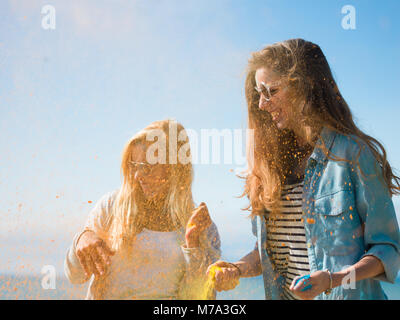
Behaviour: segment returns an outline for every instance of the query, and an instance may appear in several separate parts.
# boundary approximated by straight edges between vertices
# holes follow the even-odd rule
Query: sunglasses
[[[130,165],[132,166],[133,171],[139,171],[143,173],[144,174],[151,174],[158,166],[157,164],[153,164],[147,163],[130,161]],[[164,170],[168,170],[169,169],[168,166],[164,166]]]
[[[269,102],[272,98],[279,90],[277,87],[280,83],[281,85],[281,81],[277,81],[269,85],[264,82],[262,82],[260,83],[261,87],[255,86],[255,89],[259,95],[263,97],[265,101]]]
[[[130,163],[134,171],[140,171],[145,174],[148,174],[152,172],[152,170],[156,167],[153,165],[148,163],[138,162],[130,161]]]

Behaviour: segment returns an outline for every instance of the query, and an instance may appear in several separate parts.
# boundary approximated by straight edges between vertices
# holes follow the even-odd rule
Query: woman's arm
[[[383,265],[379,259],[372,255],[370,256],[365,256],[358,262],[352,266],[346,269],[339,272],[332,273],[332,287],[337,287],[343,284],[350,286],[355,284],[355,282],[361,280],[375,277],[380,275],[384,273],[384,269]],[[329,282],[327,287],[329,289]]]
[[[219,259],[220,255],[220,237],[216,225],[212,222],[205,204],[204,203],[195,209],[188,223],[185,234],[185,244],[181,247],[183,252],[186,264],[185,274],[181,282],[179,293],[179,299],[215,299],[215,294],[214,290],[210,290],[206,295],[205,288],[207,281],[206,269],[209,265]]]
[[[258,250],[257,243],[255,249],[235,263],[231,263],[223,261],[219,261],[209,266],[207,273],[209,273],[212,268],[215,268],[215,289],[218,291],[226,291],[234,289],[238,285],[240,277],[253,277],[261,275],[262,271],[259,253]]]
[[[240,273],[240,277],[254,277],[258,276],[262,274],[262,270],[261,266],[260,257],[258,249],[258,243],[256,243],[255,249],[238,261],[234,263],[239,269]]]
[[[379,259],[372,255],[370,256],[365,256],[357,263],[341,271],[337,272],[331,273],[332,281],[332,288],[334,288],[343,285],[349,288],[355,288],[356,282],[361,280],[375,277],[384,273],[384,269],[383,265]],[[301,299],[306,300],[310,300],[321,294],[330,288],[330,276],[328,271],[318,271],[311,274],[309,279],[306,281],[301,279],[295,286],[296,280],[301,277],[295,277],[290,287],[290,290]],[[311,284],[311,289],[304,291],[300,291],[308,285]]]
[[[377,162],[370,149],[364,145],[361,150],[357,166],[354,158],[351,170],[354,187],[357,211],[363,224],[364,234],[363,233],[364,244],[366,251],[362,257],[373,256],[377,258],[382,264],[384,271],[377,275],[372,276],[378,280],[394,283],[400,266],[400,233],[392,198],[387,185],[383,178],[383,174],[381,166]]]
[[[207,267],[219,259],[221,254],[220,245],[220,239],[216,225],[213,222],[206,231],[206,237],[204,237],[204,241],[200,240],[199,247],[188,248],[185,244],[181,247],[183,252],[186,264],[185,274],[181,282],[179,293],[179,299],[193,299],[197,300],[206,299],[208,300],[215,299],[216,295],[215,290],[207,290]]]
[[[108,253],[112,254],[104,242],[102,237],[106,234],[107,227],[106,222],[111,207],[116,194],[116,192],[112,192],[107,194],[100,199],[90,213],[83,231],[76,234],[73,239],[72,244],[67,251],[64,263],[64,270],[65,274],[71,283],[76,284],[81,284],[87,281],[92,273],[96,274],[99,269],[99,275],[101,270],[105,271],[102,261],[107,262]],[[92,251],[98,259],[91,259]]]

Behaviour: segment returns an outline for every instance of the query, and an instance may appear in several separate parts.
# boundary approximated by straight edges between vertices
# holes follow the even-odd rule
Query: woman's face
[[[167,193],[169,189],[169,174],[170,169],[168,165],[164,164],[151,164],[147,162],[146,157],[146,145],[135,145],[133,148],[132,157],[134,178],[139,184],[147,200],[153,200],[163,198]]]
[[[279,129],[289,128],[290,119],[289,114],[289,99],[285,85],[276,74],[265,68],[260,68],[256,70],[255,78],[257,90],[260,94],[259,103],[259,108],[264,111],[266,111],[271,114],[272,119]]]

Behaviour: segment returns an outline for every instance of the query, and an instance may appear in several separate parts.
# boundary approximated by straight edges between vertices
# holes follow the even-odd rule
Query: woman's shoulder
[[[334,155],[340,158],[347,160],[347,165],[352,168],[352,171],[358,171],[360,168],[363,174],[370,175],[374,175],[377,173],[381,176],[381,166],[378,160],[376,153],[364,140],[359,137],[355,135],[346,135],[338,133],[336,136],[334,145],[331,150]]]
[[[367,143],[359,137],[354,134],[347,135],[336,131],[335,139],[331,151],[337,156],[348,160],[353,161],[357,158],[359,154],[366,154],[369,156],[373,153]]]
[[[119,190],[114,190],[104,194],[97,202],[95,207],[94,210],[100,210],[105,214],[107,215],[111,210],[114,205],[115,200],[118,194]]]
[[[117,189],[106,193],[100,198],[99,202],[104,203],[109,203],[114,202],[118,194],[119,190],[120,189]]]
[[[95,206],[91,209],[86,225],[86,227],[99,233],[100,234],[106,230],[107,230],[110,224],[112,213],[112,209],[115,200],[119,190],[115,190],[105,194],[96,202]]]

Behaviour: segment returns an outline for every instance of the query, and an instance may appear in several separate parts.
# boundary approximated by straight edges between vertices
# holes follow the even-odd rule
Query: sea
[[[80,285],[72,285],[64,276],[56,277],[55,285],[47,289],[48,283],[43,285],[43,275],[32,275],[28,274],[24,275],[2,274],[0,277],[0,300],[80,300],[85,298],[87,289],[88,283]],[[239,284],[234,290],[217,293],[217,300],[264,300],[264,293],[262,277],[258,277],[241,279]],[[400,300],[400,275],[394,284],[382,282],[383,289],[390,300]]]

